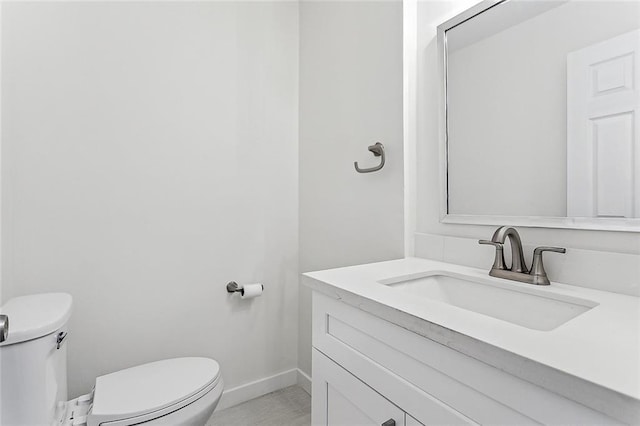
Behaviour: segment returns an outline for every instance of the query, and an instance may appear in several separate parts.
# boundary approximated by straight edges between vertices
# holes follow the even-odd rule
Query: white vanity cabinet
[[[539,386],[535,385],[352,306],[315,291],[313,297],[313,400],[312,421],[314,425],[380,425],[391,426],[491,424],[515,425],[540,424],[620,424],[617,421],[601,413]]]

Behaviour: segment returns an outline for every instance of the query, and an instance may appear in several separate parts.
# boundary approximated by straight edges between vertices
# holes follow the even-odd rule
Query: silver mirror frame
[[[640,232],[640,219],[610,218],[583,218],[561,217],[523,216],[478,215],[449,214],[448,202],[448,144],[447,97],[447,63],[446,32],[479,14],[510,0],[484,0],[447,21],[437,27],[438,62],[440,107],[439,112],[440,166],[440,223],[452,224],[487,225],[499,226],[504,225],[525,227],[573,229],[628,232]]]

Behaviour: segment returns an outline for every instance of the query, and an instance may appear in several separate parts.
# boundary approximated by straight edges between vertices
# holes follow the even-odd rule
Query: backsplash
[[[640,296],[640,255],[634,254],[578,249],[567,247],[566,254],[545,253],[544,258],[545,268],[552,282],[557,282],[600,290],[635,296]],[[488,272],[494,260],[494,250],[491,246],[480,246],[477,239],[446,236],[422,233],[415,233],[415,256],[484,269]],[[532,254],[535,246],[523,244],[527,266],[531,266]],[[505,247],[505,258],[510,265],[510,249]]]

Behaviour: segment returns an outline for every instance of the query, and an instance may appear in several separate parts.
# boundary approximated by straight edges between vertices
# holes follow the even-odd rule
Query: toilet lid
[[[54,332],[64,326],[70,318],[72,307],[72,296],[64,293],[44,293],[18,297],[10,299],[4,306],[0,307],[0,313],[9,316],[9,330],[8,339],[1,343],[0,346],[6,346],[17,343],[38,338]]]
[[[98,377],[96,383],[92,409],[90,415],[100,422],[126,419],[140,416],[178,404],[182,401],[189,401],[189,397],[208,387],[219,379],[219,366],[217,362],[209,358],[191,357],[170,359],[145,364]],[[182,408],[176,405],[175,409]]]

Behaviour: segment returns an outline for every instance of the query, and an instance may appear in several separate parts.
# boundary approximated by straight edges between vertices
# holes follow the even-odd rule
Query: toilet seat
[[[92,406],[87,417],[88,426],[104,424],[110,426],[135,424],[151,420],[166,415],[182,408],[196,401],[211,391],[221,382],[219,364],[211,359],[194,357],[169,359],[146,364],[98,377],[93,396]]]

